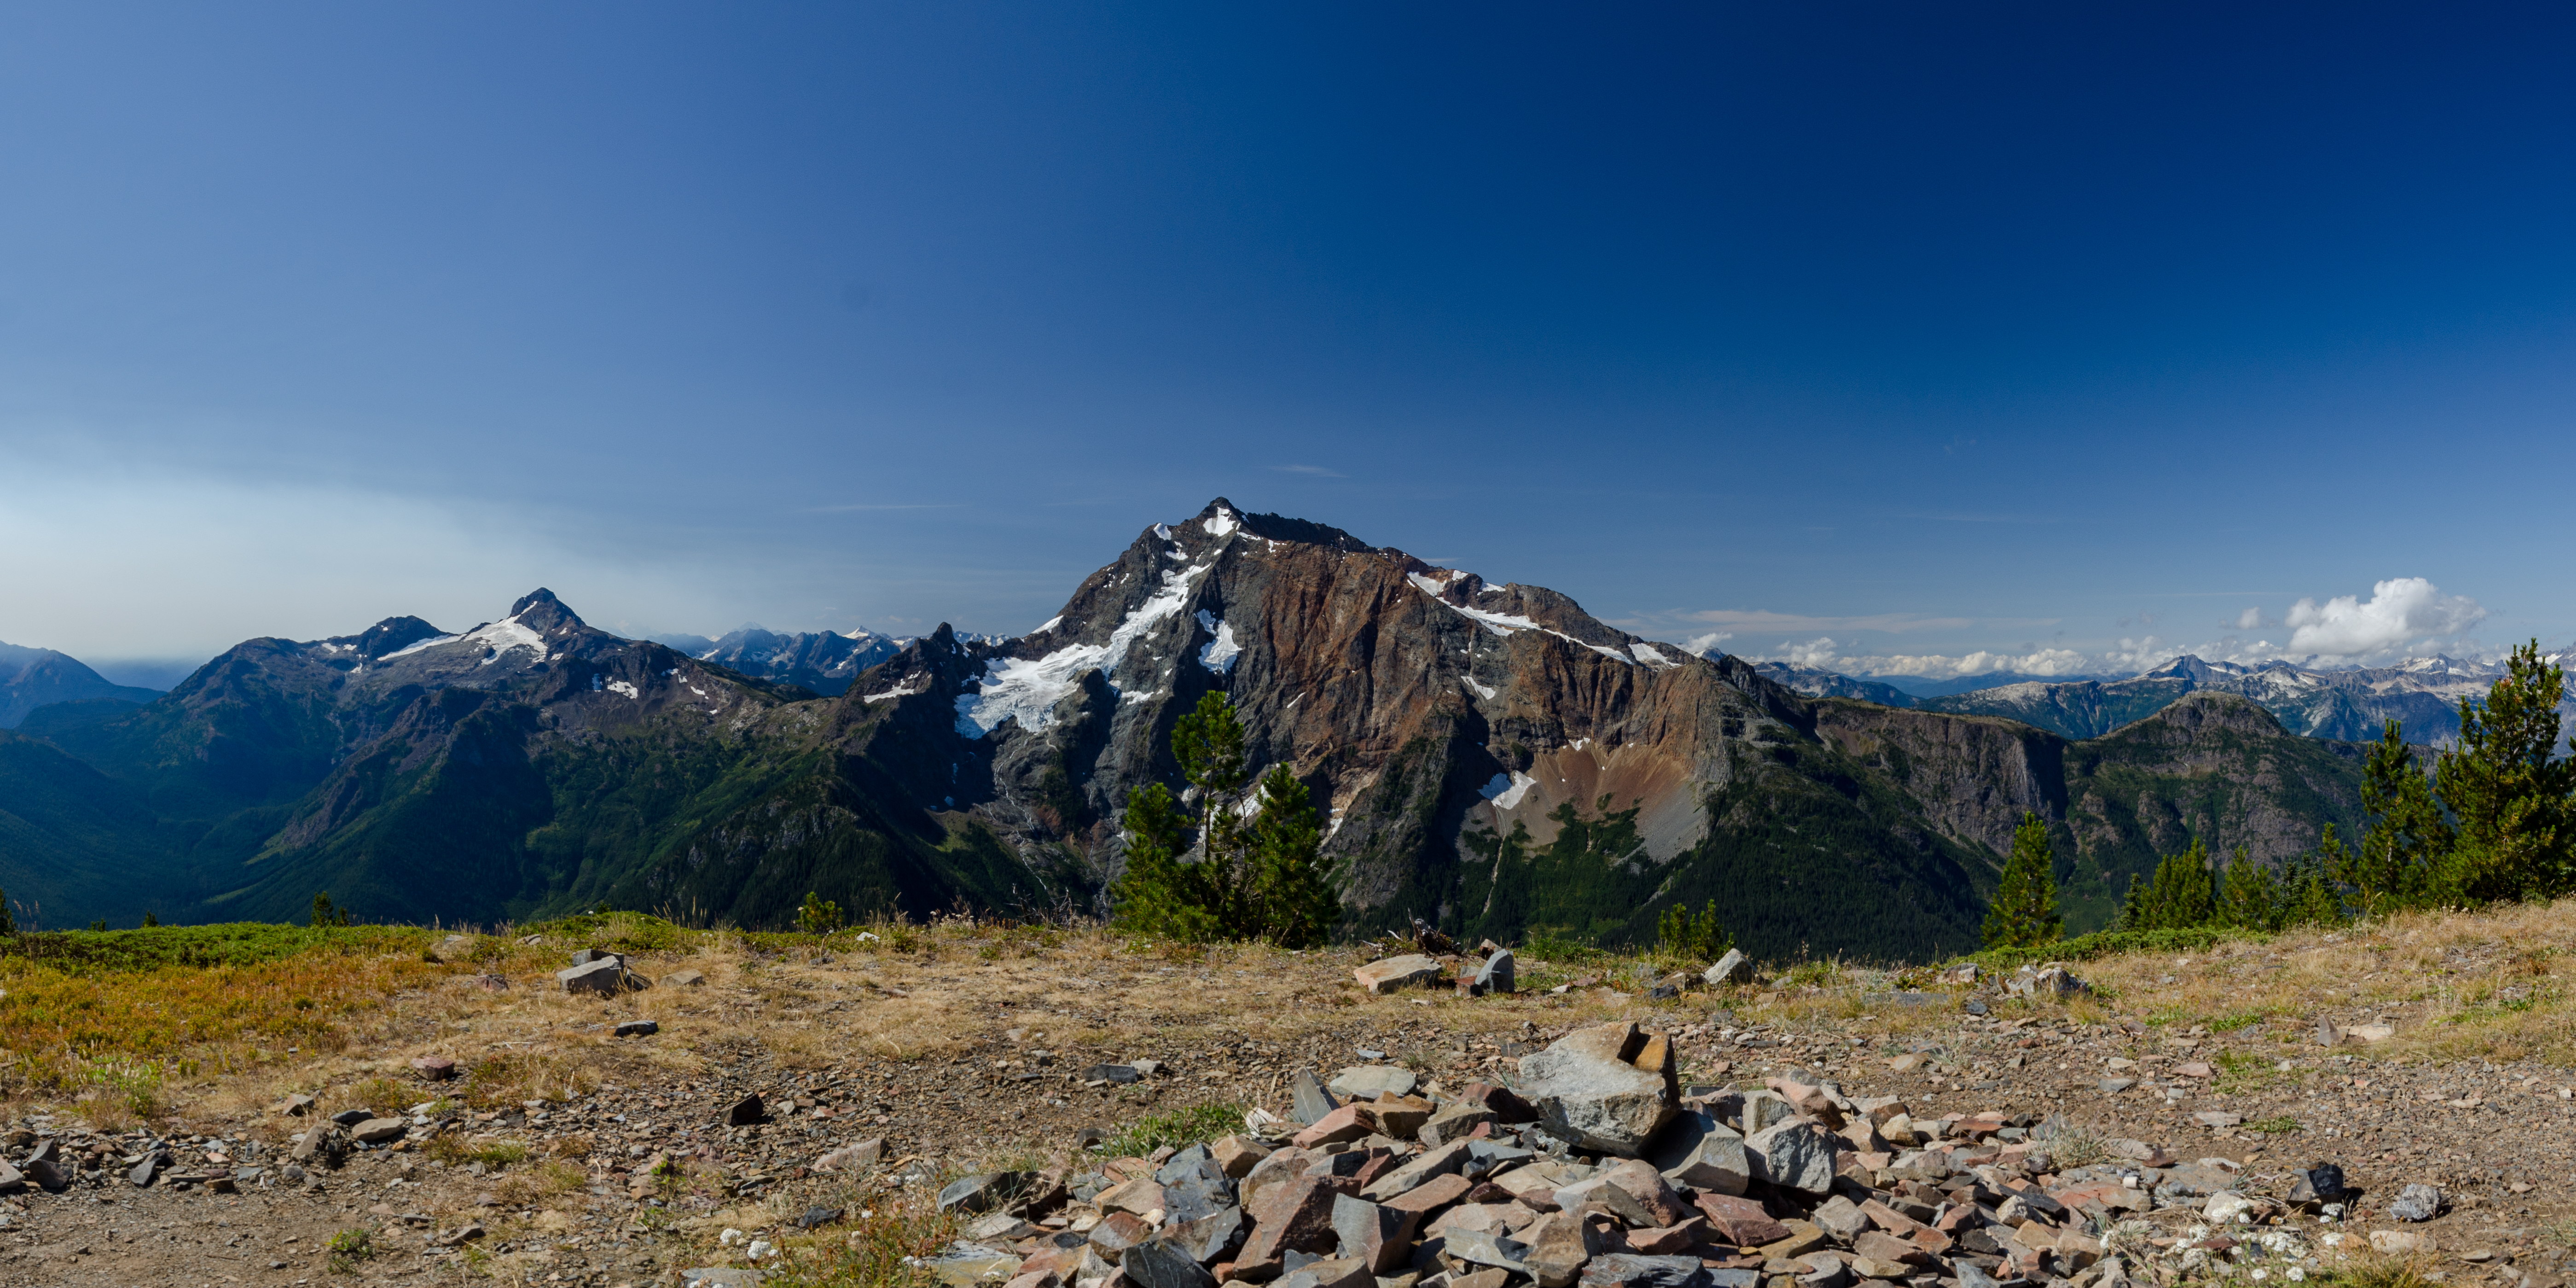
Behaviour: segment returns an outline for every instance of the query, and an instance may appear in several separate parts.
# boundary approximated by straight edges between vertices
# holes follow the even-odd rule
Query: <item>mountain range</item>
[[[1241,511],[1221,498],[1184,522],[1151,524],[1028,636],[973,639],[945,627],[896,646],[829,695],[793,677],[842,664],[816,637],[739,635],[694,651],[599,632],[544,589],[518,599],[504,618],[455,633],[407,616],[324,641],[247,640],[145,706],[79,701],[39,709],[0,744],[0,882],[56,925],[90,919],[299,919],[317,890],[368,919],[493,921],[609,904],[747,925],[780,925],[810,889],[855,911],[1097,909],[1123,858],[1119,814],[1132,787],[1180,781],[1168,744],[1175,720],[1209,691],[1225,692],[1243,720],[1252,767],[1286,764],[1329,812],[1327,842],[1350,935],[1427,920],[1466,938],[1556,933],[1615,943],[1649,939],[1663,910],[1712,902],[1749,951],[1917,960],[1972,945],[2013,827],[2027,809],[2050,820],[2071,924],[2101,925],[2130,877],[2197,837],[2272,861],[2312,845],[2319,823],[2353,824],[2361,747],[2294,734],[2261,705],[2230,692],[2196,691],[2103,737],[2070,738],[2018,720],[1798,692],[1737,657],[1702,657],[1610,627],[1559,593],[1442,568],[1311,521]]]
[[[839,632],[774,633],[751,624],[716,639],[692,635],[671,634],[652,636],[652,640],[743,675],[802,687],[822,696],[838,696],[862,672],[894,654],[909,641],[863,631]]]
[[[2405,738],[2420,745],[2443,745],[2458,737],[2460,700],[2481,698],[2504,670],[2500,665],[2433,656],[2383,668],[2315,669],[2279,660],[2252,666],[2208,661],[2188,655],[2129,679],[2026,680],[1934,696],[1904,690],[1890,683],[1777,662],[1757,665],[1764,676],[1807,695],[1846,697],[1909,709],[2007,717],[2074,739],[2096,738],[2160,710],[2190,693],[2226,693],[2250,699],[2274,714],[2289,731],[2316,738],[2376,740],[2386,719],[2399,720]],[[2561,718],[2576,717],[2576,698],[2561,703]]]
[[[15,729],[30,711],[51,704],[74,701],[102,701],[135,705],[161,697],[161,690],[113,684],[79,661],[55,650],[0,644],[0,729]]]

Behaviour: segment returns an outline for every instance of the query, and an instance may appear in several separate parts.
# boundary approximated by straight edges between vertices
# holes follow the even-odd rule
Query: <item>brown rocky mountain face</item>
[[[1123,859],[1119,819],[1131,788],[1178,779],[1169,732],[1205,692],[1224,691],[1245,722],[1254,769],[1286,763],[1330,812],[1327,842],[1354,935],[1423,918],[1469,940],[1559,934],[1621,943],[1650,939],[1663,911],[1708,903],[1757,957],[1836,951],[1877,959],[1919,959],[1973,944],[1998,857],[2025,808],[2055,823],[2075,926],[2099,924],[2128,877],[2195,835],[2272,860],[2312,842],[2315,820],[2349,821],[2358,769],[2349,748],[2295,737],[2243,700],[2202,694],[2105,738],[2075,743],[2011,721],[1799,696],[1734,658],[1705,659],[1610,627],[1555,591],[1486,581],[1301,520],[1243,513],[1221,499],[1184,523],[1149,527],[1036,632],[1013,640],[966,640],[943,626],[825,697],[595,630],[542,590],[500,620],[454,636],[407,617],[337,640],[246,642],[158,701],[121,715],[37,720],[28,733],[122,783],[91,798],[150,801],[130,863],[168,918],[294,917],[317,890],[378,919],[518,917],[599,905],[778,926],[812,890],[850,910],[1098,908]]]
[[[1733,658],[1705,660],[1607,626],[1551,590],[1494,584],[1300,520],[1244,514],[1220,499],[1188,522],[1150,527],[1037,632],[999,645],[965,645],[943,631],[883,663],[838,699],[828,725],[842,780],[922,806],[951,837],[986,829],[1030,876],[1022,892],[1095,892],[1120,866],[1119,813],[1131,787],[1179,778],[1167,746],[1173,722],[1209,690],[1225,691],[1245,723],[1254,764],[1287,763],[1331,809],[1327,854],[1340,869],[1353,931],[1424,918],[1466,936],[1552,932],[1635,941],[1673,904],[1717,900],[1726,923],[1758,952],[1835,948],[1880,957],[1921,956],[1970,944],[1982,917],[1981,896],[2024,808],[2063,821],[2069,799],[2126,802],[2111,843],[2068,836],[2060,847],[2097,887],[2125,883],[2148,827],[2185,788],[2247,760],[2242,730],[2198,761],[2137,770],[2130,762],[2160,736],[2199,737],[2196,727],[2150,722],[2099,753],[2011,721],[1925,714],[1798,696]],[[731,834],[732,872],[797,859],[816,844],[809,821],[771,845],[755,825]],[[648,875],[658,898],[716,896],[694,851]],[[2349,776],[2332,756],[2293,766],[2292,778],[2322,772],[2348,798]],[[2176,780],[2136,817],[2139,778]],[[2209,820],[2225,838],[2240,821],[2220,808]]]

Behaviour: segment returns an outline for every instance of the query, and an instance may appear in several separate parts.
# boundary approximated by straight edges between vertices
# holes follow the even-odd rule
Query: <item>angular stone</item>
[[[1497,1116],[1491,1108],[1471,1101],[1453,1100],[1442,1106],[1421,1128],[1418,1136],[1426,1146],[1437,1146],[1467,1139],[1481,1126],[1489,1128],[1497,1124]]]
[[[1576,1214],[1561,1212],[1544,1215],[1521,1230],[1522,1266],[1511,1267],[1531,1276],[1543,1288],[1564,1288],[1573,1283],[1585,1265],[1604,1248],[1602,1235]]]
[[[1431,1116],[1433,1107],[1426,1101],[1410,1097],[1400,1097],[1390,1093],[1382,1093],[1378,1098],[1362,1105],[1363,1116],[1376,1124],[1378,1134],[1400,1141],[1416,1137]]]
[[[1408,1192],[1432,1178],[1460,1172],[1472,1156],[1468,1143],[1459,1142],[1428,1151],[1390,1170],[1362,1188],[1361,1196],[1376,1201],[1383,1201]]]
[[[1099,1193],[1092,1200],[1094,1205],[1104,1210],[1122,1210],[1140,1216],[1165,1210],[1167,1200],[1164,1186],[1148,1177],[1138,1177]]]
[[[1927,1264],[1933,1260],[1932,1254],[1906,1239],[1879,1231],[1872,1230],[1861,1233],[1852,1240],[1852,1248],[1860,1257],[1879,1261],[1912,1264]]]
[[[1730,948],[1718,961],[1701,974],[1702,981],[1710,985],[1749,983],[1753,975],[1752,962],[1739,950]]]
[[[364,1121],[349,1129],[351,1138],[363,1144],[381,1144],[402,1138],[410,1128],[409,1120],[400,1118],[378,1118]]]
[[[1682,1110],[1655,1140],[1648,1154],[1656,1168],[1669,1180],[1698,1190],[1733,1195],[1745,1193],[1752,1175],[1743,1137],[1703,1110]]]
[[[1275,1284],[1275,1288],[1374,1288],[1375,1278],[1365,1264],[1355,1259],[1339,1258],[1319,1258],[1283,1275]]]
[[[1777,1187],[1820,1196],[1831,1190],[1836,1172],[1835,1148],[1836,1138],[1817,1124],[1793,1120],[1763,1130],[1746,1138],[1745,1145],[1753,1177]]]
[[[1355,979],[1372,995],[1386,995],[1404,987],[1437,984],[1443,976],[1443,968],[1434,958],[1418,954],[1405,954],[1375,961],[1354,970]]]
[[[726,1121],[728,1126],[744,1126],[757,1124],[766,1121],[767,1113],[764,1101],[758,1093],[751,1093],[736,1102],[727,1110]]]
[[[1694,1215],[1676,1225],[1629,1230],[1627,1234],[1628,1251],[1644,1255],[1667,1255],[1681,1253],[1706,1243],[1709,1233],[1705,1217]]]
[[[2326,1162],[2319,1162],[2313,1166],[2293,1173],[2297,1179],[2288,1197],[2290,1203],[2304,1207],[2346,1201],[2349,1193],[2345,1176],[2340,1166]]]
[[[1631,1060],[1648,1053],[1649,1039],[1630,1024],[1610,1024],[1576,1030],[1544,1051],[1521,1059],[1522,1093],[1537,1106],[1550,1133],[1586,1149],[1634,1159],[1678,1110],[1670,1071],[1641,1068]]]
[[[1740,1246],[1763,1246],[1791,1238],[1793,1233],[1788,1226],[1771,1217],[1761,1203],[1747,1198],[1701,1193],[1694,1203],[1708,1219],[1712,1229],[1725,1242]]]
[[[1168,1226],[1164,1235],[1165,1240],[1184,1250],[1202,1265],[1210,1265],[1230,1257],[1240,1244],[1246,1232],[1246,1218],[1241,1209],[1228,1207],[1207,1216]]]
[[[2368,1231],[2368,1241],[2374,1251],[2383,1255],[2399,1255],[2434,1252],[2439,1249],[2434,1236],[2428,1232],[2385,1230]]]
[[[292,1094],[285,1098],[274,1110],[277,1114],[288,1116],[301,1116],[310,1112],[316,1102],[313,1096],[301,1094]]]
[[[1159,1240],[1131,1247],[1119,1263],[1123,1276],[1140,1288],[1216,1288],[1217,1281],[1189,1251],[1166,1240]]]
[[[1479,994],[1510,994],[1515,992],[1515,958],[1509,950],[1497,950],[1479,967],[1471,982],[1474,991]]]
[[[330,1116],[330,1121],[344,1128],[354,1127],[359,1123],[382,1116],[370,1109],[352,1109],[339,1112]]]
[[[423,1078],[430,1081],[441,1081],[455,1078],[457,1074],[456,1062],[452,1058],[440,1056],[423,1056],[414,1058],[409,1062],[412,1069]]]
[[[1757,1090],[1744,1093],[1740,1111],[1741,1133],[1748,1137],[1783,1122],[1791,1121],[1797,1116],[1796,1109],[1780,1096],[1768,1090]]]
[[[1253,1167],[1272,1151],[1270,1147],[1249,1136],[1238,1134],[1219,1138],[1210,1144],[1211,1156],[1226,1177],[1241,1180]]]
[[[1418,1213],[1383,1206],[1343,1194],[1335,1199],[1330,1217],[1337,1241],[1337,1256],[1361,1260],[1375,1274],[1392,1274],[1409,1259]]]
[[[666,986],[693,987],[703,986],[707,981],[703,972],[691,968],[667,973],[661,977],[661,983]]]
[[[1327,1089],[1338,1096],[1359,1100],[1373,1100],[1382,1094],[1410,1095],[1418,1080],[1412,1072],[1399,1066],[1370,1065],[1349,1067],[1342,1070],[1327,1085]]]
[[[290,1157],[295,1163],[318,1163],[336,1168],[349,1152],[350,1142],[345,1129],[336,1123],[325,1122],[308,1129],[291,1152]]]
[[[1284,1187],[1263,1195],[1253,1213],[1254,1229],[1237,1260],[1242,1263],[1280,1262],[1284,1253],[1292,1250],[1319,1254],[1331,1251],[1338,1241],[1331,1222],[1335,1199],[1340,1195],[1329,1178],[1303,1177]]]
[[[627,972],[621,960],[612,957],[570,967],[555,973],[561,987],[566,993],[585,993],[603,996],[614,996],[622,992],[640,989],[649,986],[643,977]]]
[[[1477,1186],[1462,1175],[1453,1173],[1429,1178],[1417,1185],[1384,1199],[1386,1206],[1423,1215],[1462,1200]]]
[[[1364,1104],[1352,1103],[1337,1108],[1292,1138],[1292,1144],[1309,1149],[1319,1146],[1359,1140],[1376,1132],[1374,1119],[1366,1114]]]
[[[1300,1068],[1293,1076],[1291,1082],[1292,1101],[1291,1116],[1298,1124],[1310,1126],[1340,1106],[1341,1101],[1326,1088],[1313,1070]]]
[[[1708,1288],[1708,1278],[1698,1258],[1687,1256],[1656,1256],[1627,1253],[1614,1253],[1593,1258],[1581,1271],[1580,1281],[1591,1288]]]
[[[1126,1064],[1099,1064],[1084,1070],[1081,1076],[1082,1081],[1126,1085],[1141,1081],[1144,1075],[1135,1066]]]
[[[166,1164],[166,1159],[156,1152],[146,1156],[127,1173],[129,1183],[139,1188],[148,1187],[159,1169]]]
[[[1111,1261],[1120,1261],[1126,1252],[1152,1238],[1154,1230],[1142,1217],[1128,1211],[1110,1211],[1087,1232],[1088,1241]]]
[[[2393,1037],[2394,1031],[2393,1026],[2382,1024],[2366,1024],[2347,1027],[2344,1031],[2344,1038],[2347,1043],[2367,1045],[2385,1041]]]
[[[1787,1220],[1779,1223],[1790,1232],[1783,1238],[1762,1246],[1758,1249],[1766,1258],[1787,1259],[1802,1256],[1827,1247],[1827,1238],[1821,1229],[1809,1222],[1801,1220]]]
[[[1457,1100],[1481,1105],[1493,1111],[1499,1123],[1509,1125],[1535,1123],[1540,1118],[1535,1107],[1511,1090],[1482,1082],[1469,1084],[1458,1096]]]
[[[1870,1218],[1846,1196],[1837,1194],[1829,1198],[1810,1213],[1809,1219],[1834,1238],[1846,1243],[1871,1227]]]
[[[577,966],[602,962],[611,962],[622,966],[624,962],[622,955],[599,949],[582,949],[574,952],[570,957],[571,964]]]
[[[937,1206],[942,1212],[951,1211],[966,1215],[978,1215],[1006,1207],[1032,1186],[1035,1179],[1029,1172],[1003,1171],[973,1174],[952,1182],[939,1192]]]
[[[631,1020],[617,1024],[612,1035],[619,1038],[635,1038],[656,1035],[659,1030],[658,1022],[651,1020]]]
[[[1601,1174],[1602,1186],[1600,1197],[1611,1210],[1632,1226],[1655,1227],[1676,1224],[1687,1215],[1688,1209],[1651,1164],[1643,1161],[1631,1160],[1613,1166]]]
[[[2405,1185],[2388,1207],[2390,1217],[2399,1221],[2418,1222],[2429,1221],[2438,1214],[2444,1203],[2444,1195],[2437,1187],[2419,1183]]]
[[[1443,1253],[1454,1261],[1481,1266],[1489,1266],[1522,1273],[1531,1273],[1526,1260],[1532,1249],[1529,1245],[1511,1237],[1482,1230],[1453,1227],[1443,1232]]]

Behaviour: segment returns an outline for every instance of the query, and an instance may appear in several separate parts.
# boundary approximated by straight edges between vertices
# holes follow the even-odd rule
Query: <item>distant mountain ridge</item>
[[[1248,769],[1285,766],[1314,793],[1349,935],[1426,920],[1464,938],[1561,933],[1613,943],[1651,941],[1663,911],[1713,901],[1748,952],[1920,960],[1973,945],[2002,854],[2025,810],[2048,818],[2067,866],[2064,896],[2076,929],[2102,924],[2126,880],[2194,836],[2271,861],[2311,845],[2318,824],[2353,822],[2360,748],[2292,736],[2265,710],[2232,694],[2198,693],[2108,738],[2074,741],[2015,721],[1800,695],[1735,657],[1705,658],[1610,627],[1558,592],[1444,568],[1305,519],[1242,512],[1221,497],[1187,520],[1150,524],[1028,636],[976,639],[942,626],[861,671],[835,695],[591,627],[546,590],[521,597],[505,618],[456,633],[407,616],[329,640],[246,640],[143,708],[57,703],[0,744],[0,884],[41,894],[50,918],[295,919],[319,889],[369,918],[490,922],[607,904],[750,926],[782,925],[809,890],[855,911],[1098,909],[1124,863],[1123,808],[1137,786],[1180,786],[1170,733],[1201,696],[1222,692],[1244,722]],[[744,639],[731,656],[779,675],[827,668],[814,638]]]
[[[30,712],[48,705],[67,702],[101,701],[140,705],[161,696],[161,690],[114,684],[81,662],[56,650],[0,644],[0,729],[16,729]]]
[[[2398,719],[2409,742],[2438,745],[2458,737],[2458,701],[2481,696],[2502,672],[2501,666],[2436,656],[2382,668],[2314,669],[2279,660],[2251,666],[2185,656],[2127,679],[2027,680],[1935,696],[1907,693],[1886,682],[1774,662],[1757,666],[1767,677],[1810,696],[1850,697],[1900,708],[2007,717],[2074,739],[2097,738],[2159,711],[2190,693],[2219,692],[2248,698],[2271,712],[2289,732],[2311,737],[2359,741],[2375,740],[2385,719]],[[2576,718],[2576,699],[2561,704],[2562,718]]]
[[[860,673],[886,659],[912,641],[866,631],[779,633],[748,625],[716,639],[674,634],[651,637],[658,642],[748,676],[802,687],[824,696],[839,696]]]

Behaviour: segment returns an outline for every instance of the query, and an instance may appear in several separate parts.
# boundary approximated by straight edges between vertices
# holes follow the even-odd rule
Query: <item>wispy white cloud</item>
[[[1266,467],[1272,471],[1317,477],[1334,478],[1344,478],[1348,475],[1324,467],[1300,464],[1274,465]]]
[[[1863,631],[1898,633],[1927,630],[1961,630],[1979,626],[2003,629],[2046,623],[1989,620],[1963,617],[1939,617],[1899,613],[1846,616],[1808,615],[1755,610],[1712,609],[1688,611],[1663,615],[1669,620],[1716,627],[1739,633],[1805,634],[1810,632]]]

